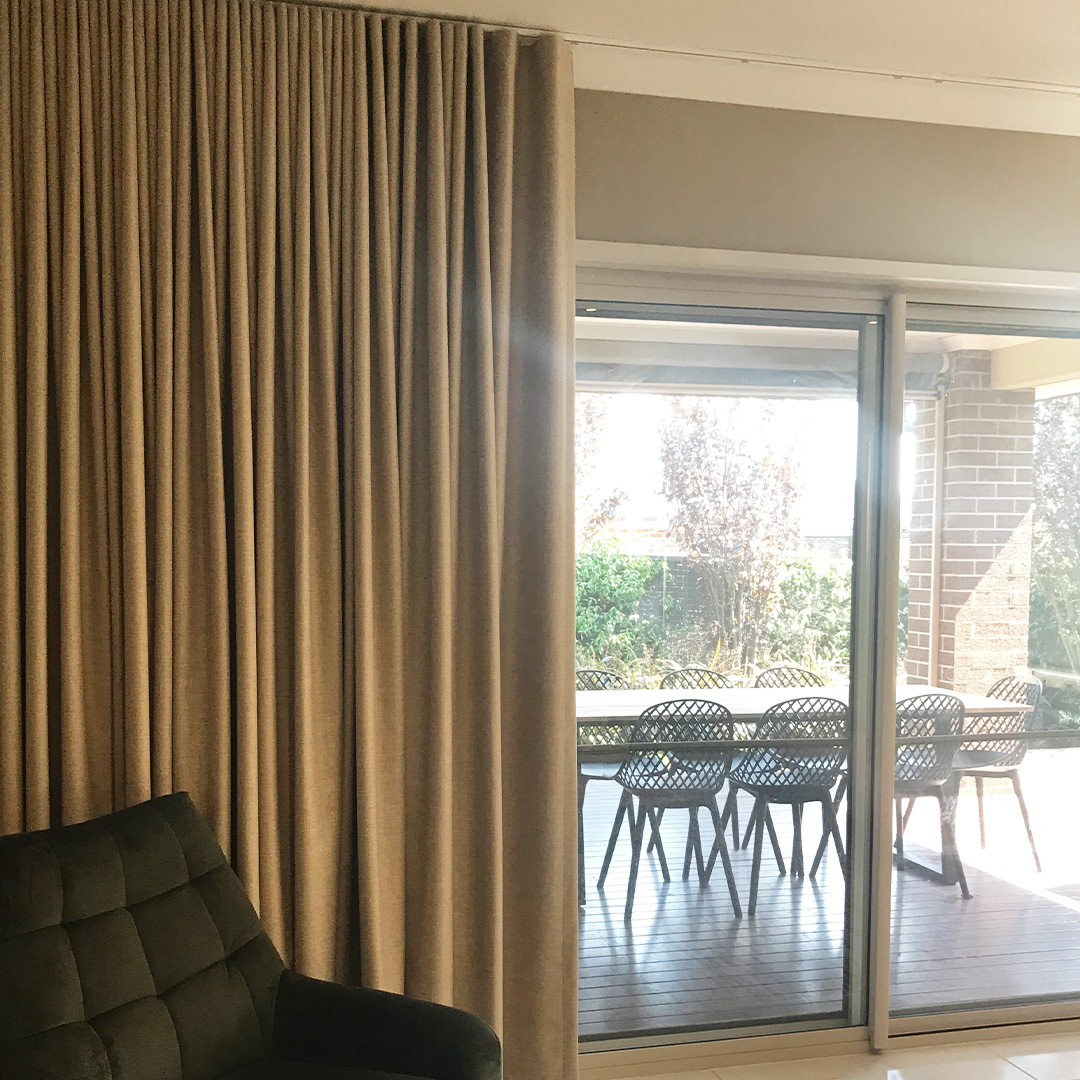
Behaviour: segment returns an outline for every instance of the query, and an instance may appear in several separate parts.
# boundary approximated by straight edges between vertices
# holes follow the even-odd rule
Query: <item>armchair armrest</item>
[[[465,1011],[375,990],[344,986],[306,977],[287,970],[281,974],[275,1002],[271,1051],[276,1058],[310,1063],[362,1068],[376,1072],[397,1073],[429,1080],[502,1080],[501,1049],[498,1037],[485,1022]]]

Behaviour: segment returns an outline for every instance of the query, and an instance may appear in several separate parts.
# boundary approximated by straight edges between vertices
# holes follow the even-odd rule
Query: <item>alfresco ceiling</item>
[[[858,333],[850,329],[755,325],[700,321],[578,315],[575,325],[578,388],[596,390],[703,393],[849,396],[855,393],[858,376]],[[991,352],[993,385],[1004,389],[1035,388],[1039,397],[1076,392],[1080,385],[1080,338],[1047,338],[909,330],[906,335],[906,388],[909,396],[935,395],[941,377],[950,369],[950,354],[973,349]]]
[[[579,389],[596,390],[797,397],[854,396],[858,385],[859,334],[851,329],[749,325],[698,321],[577,316],[575,324],[577,381]],[[944,360],[941,334],[914,334],[909,340],[909,389],[930,394]]]
[[[1023,4],[978,0],[722,0],[544,0],[436,0],[431,7],[447,15],[560,31],[574,43],[575,84],[584,88],[946,124],[1080,135],[1080,4],[1073,0],[1027,0]],[[415,3],[390,2],[382,8],[416,11]]]

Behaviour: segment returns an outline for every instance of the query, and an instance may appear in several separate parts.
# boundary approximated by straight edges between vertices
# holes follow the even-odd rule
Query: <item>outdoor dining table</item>
[[[626,749],[625,729],[648,707],[666,701],[685,699],[702,699],[716,702],[728,709],[734,721],[751,728],[769,708],[782,702],[806,696],[829,697],[848,703],[850,691],[847,685],[806,688],[777,688],[747,687],[704,689],[648,689],[585,690],[576,692],[579,764],[592,761],[610,762],[620,760]],[[897,687],[898,702],[916,695],[943,693],[953,694],[963,701],[965,712],[965,731],[969,720],[1029,712],[1030,705],[925,685],[902,685]],[[955,852],[943,852],[940,871],[905,855],[902,866],[944,884],[954,884],[958,881],[957,856]],[[947,794],[946,813],[954,816],[959,783],[958,777]],[[583,853],[579,853],[579,901],[584,902],[583,874]],[[583,832],[583,805],[579,797],[579,837]],[[994,736],[994,732],[978,724],[979,736]],[[1008,737],[1003,731],[997,738]]]

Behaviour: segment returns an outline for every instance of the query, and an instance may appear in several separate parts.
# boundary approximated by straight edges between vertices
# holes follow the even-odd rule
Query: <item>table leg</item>
[[[961,871],[955,832],[955,822],[958,803],[960,776],[954,772],[952,777],[941,789],[939,796],[942,861],[941,876],[943,883],[951,885],[960,881]]]
[[[898,869],[906,870],[933,881],[947,885],[959,884],[965,900],[971,897],[956,843],[955,822],[959,791],[959,775],[955,775],[935,793],[939,803],[941,842],[941,865],[940,869],[925,864],[904,852],[902,831],[903,819],[900,799],[896,800],[898,836],[894,858],[894,862]]]

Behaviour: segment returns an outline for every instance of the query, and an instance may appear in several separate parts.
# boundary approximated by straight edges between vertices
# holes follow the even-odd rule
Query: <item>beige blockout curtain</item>
[[[187,789],[212,823],[285,957],[302,970],[458,1004],[490,1018],[504,1034],[508,1077],[569,1076],[576,1057],[572,521],[572,81],[564,43],[459,24],[245,0],[0,0],[0,833],[78,820],[172,790]]]

